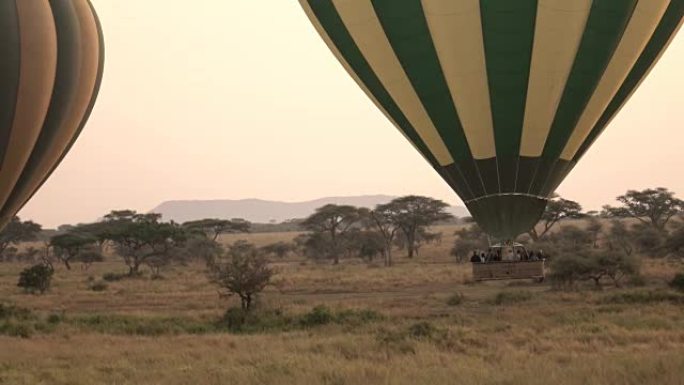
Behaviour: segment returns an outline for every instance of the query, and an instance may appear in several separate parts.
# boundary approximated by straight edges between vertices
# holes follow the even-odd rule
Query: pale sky
[[[164,200],[257,198],[290,201],[359,194],[423,194],[459,205],[461,201],[353,82],[320,39],[295,0],[192,0],[92,0],[103,23],[107,51],[103,84],[92,117],[72,151],[20,215],[49,227],[61,224],[92,221],[114,208],[130,208],[146,212]],[[559,189],[560,195],[580,202],[587,209],[597,209],[628,189],[664,186],[684,195],[684,74],[684,36],[677,36],[651,75]]]

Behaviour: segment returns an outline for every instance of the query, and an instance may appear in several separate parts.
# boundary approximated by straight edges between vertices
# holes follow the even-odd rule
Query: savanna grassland
[[[684,295],[668,288],[667,282],[684,267],[679,260],[645,260],[640,284],[594,290],[590,285],[573,292],[553,291],[548,283],[539,284],[528,281],[473,283],[469,264],[458,265],[449,255],[454,227],[443,227],[444,241],[421,248],[420,255],[412,260],[397,256],[395,267],[386,268],[351,259],[339,265],[319,264],[293,256],[273,263],[278,272],[272,284],[260,295],[252,326],[237,331],[221,320],[227,308],[238,304],[235,298],[222,298],[208,281],[201,263],[165,268],[162,279],[139,278],[102,281],[106,273],[125,273],[126,267],[116,259],[94,264],[89,270],[57,268],[51,291],[41,296],[23,294],[16,285],[21,263],[0,263],[0,302],[5,304],[0,313],[0,384],[412,384],[684,384]],[[225,244],[244,238],[259,245],[294,238],[295,233],[223,236]]]

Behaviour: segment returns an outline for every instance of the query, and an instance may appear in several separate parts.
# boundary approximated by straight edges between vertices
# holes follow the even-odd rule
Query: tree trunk
[[[240,295],[241,303],[241,309],[245,311],[247,311],[250,309],[251,305],[251,295],[247,294],[242,294],[244,295]]]
[[[137,276],[139,273],[139,268],[141,264],[142,263],[136,260],[130,265],[129,266],[129,276]]]
[[[414,257],[415,253],[415,234],[407,234],[406,240],[407,244],[408,258],[412,259]]]
[[[385,266],[387,267],[391,267],[392,265],[392,245],[391,240],[390,242],[385,244]]]

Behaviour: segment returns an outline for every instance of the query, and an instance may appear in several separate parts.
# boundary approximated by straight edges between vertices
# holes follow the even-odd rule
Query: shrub
[[[253,298],[269,284],[274,272],[268,265],[267,261],[264,257],[257,255],[255,246],[249,243],[239,241],[230,247],[228,262],[213,264],[210,269],[210,277],[211,281],[226,290],[226,295],[231,295],[236,294],[240,297],[242,309],[247,310],[251,308]]]
[[[513,304],[527,301],[532,299],[532,294],[528,292],[524,291],[514,291],[510,292],[499,292],[495,297],[493,301],[495,305],[502,305]]]
[[[85,330],[111,334],[151,336],[186,334],[203,334],[216,330],[213,324],[192,319],[176,317],[145,317],[114,315],[97,315],[88,315],[70,319],[69,323],[80,327]]]
[[[62,314],[58,314],[54,313],[48,316],[47,321],[49,324],[54,325],[61,323],[64,319],[64,317]]]
[[[610,278],[616,287],[620,287],[624,277],[629,276],[635,276],[639,274],[641,265],[639,260],[636,256],[627,254],[617,250],[587,250],[578,250],[576,254],[560,256],[551,263],[551,270],[550,279],[557,288],[575,288],[577,281],[589,280],[593,280],[599,289],[601,286],[601,280],[605,277]]]
[[[33,333],[33,329],[30,325],[9,321],[7,322],[0,323],[0,334],[6,335],[12,337],[30,338]]]
[[[122,280],[128,276],[127,274],[123,274],[113,273],[109,272],[111,273],[107,273],[103,274],[102,279],[105,281],[109,282],[113,282]]]
[[[4,304],[0,303],[0,320],[6,320],[12,318],[23,320],[31,319],[33,316],[29,309],[22,308],[12,305]]]
[[[237,332],[238,331],[242,331],[246,323],[247,319],[247,312],[241,308],[237,308],[233,307],[228,309],[225,313],[221,321],[221,324],[231,331]]]
[[[463,294],[457,292],[450,296],[447,300],[447,305],[452,306],[457,306],[462,304],[464,300],[464,298]]]
[[[35,326],[38,326],[39,320],[30,310],[13,305],[3,304],[0,303],[0,335],[5,335],[13,337],[29,338],[33,334]]]
[[[440,331],[434,325],[427,321],[423,321],[411,325],[408,329],[408,335],[414,338],[421,339],[427,339],[432,338]]]
[[[97,292],[101,292],[107,290],[108,286],[106,282],[100,281],[96,282],[95,282],[90,285],[90,290]]]
[[[38,292],[42,294],[49,289],[54,271],[52,266],[45,264],[38,264],[25,269],[20,273],[20,277],[17,286],[24,288],[25,292],[33,293]]]
[[[357,326],[363,324],[371,322],[379,321],[384,319],[384,317],[376,311],[367,309],[363,310],[358,310],[346,309],[348,310],[343,310],[335,314],[335,322],[340,324],[347,325]]]
[[[679,273],[675,275],[675,276],[669,284],[673,289],[684,292],[684,273]]]
[[[329,308],[323,305],[319,305],[315,307],[309,312],[303,315],[300,320],[300,324],[305,327],[308,327],[324,325],[331,323],[333,320],[333,315]]]
[[[642,291],[627,292],[613,295],[603,298],[602,302],[612,304],[645,304],[665,302],[670,302],[676,304],[684,304],[684,296],[675,293],[664,291],[650,291],[640,290]]]
[[[280,309],[248,311],[238,307],[228,309],[218,324],[219,328],[235,333],[250,333],[270,331],[285,331],[297,329],[307,329],[332,324],[337,324],[347,326],[355,326],[383,319],[382,315],[372,310],[345,310],[335,313],[325,306],[319,305],[305,313],[293,316],[285,314]]]
[[[587,257],[576,255],[578,256],[563,255],[554,259],[551,264],[551,273],[549,277],[553,284],[558,288],[574,288],[577,282],[578,281],[585,280],[594,268],[592,261]]]

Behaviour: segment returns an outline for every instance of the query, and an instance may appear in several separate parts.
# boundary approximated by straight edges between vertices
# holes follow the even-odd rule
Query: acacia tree
[[[158,275],[158,270],[173,253],[178,248],[182,246],[187,237],[185,231],[179,226],[173,222],[167,223],[160,222],[161,214],[140,214],[131,210],[112,211],[105,218],[105,224],[102,236],[114,243],[119,254],[123,257],[124,261],[129,268],[129,275],[133,276],[139,274],[139,269],[142,264],[148,264]]]
[[[409,258],[413,258],[416,253],[418,239],[421,232],[425,233],[427,227],[441,221],[451,219],[454,217],[445,210],[450,206],[441,200],[421,196],[411,195],[395,199],[386,205],[392,210],[390,219],[393,226],[397,227],[404,237]]]
[[[15,216],[11,220],[0,233],[0,257],[3,257],[4,252],[12,245],[16,245],[22,242],[35,241],[42,228],[40,225],[31,221],[21,221],[20,217]]]
[[[398,206],[392,202],[385,204],[377,205],[375,210],[370,211],[369,216],[374,226],[382,237],[384,249],[384,262],[385,266],[389,267],[393,265],[392,254],[393,243],[397,233],[400,229],[397,218],[400,211]]]
[[[608,234],[609,238],[609,248],[613,249],[618,248],[622,250],[627,256],[631,256],[634,250],[634,243],[631,232],[623,222],[619,220],[613,220],[611,223],[611,227]]]
[[[53,236],[50,240],[50,246],[53,248],[55,256],[61,261],[62,261],[67,269],[71,270],[70,262],[78,258],[88,247],[96,244],[97,240],[93,235],[85,233],[80,233],[75,231],[71,231],[66,233]]]
[[[567,218],[577,218],[582,217],[582,208],[580,204],[574,201],[555,196],[554,198],[549,201],[543,214],[540,221],[541,227],[542,227],[540,232],[537,227],[533,227],[528,233],[529,235],[535,242],[541,239],[560,221]]]
[[[230,220],[220,219],[203,219],[201,220],[191,221],[183,223],[183,227],[191,231],[197,231],[209,237],[215,242],[221,234],[228,233],[248,233],[251,229],[251,223],[242,219],[234,219]]]
[[[598,240],[600,235],[603,228],[603,224],[601,223],[599,219],[593,216],[589,216],[586,228],[586,231],[590,233],[592,237],[593,243],[593,248],[598,248]]]
[[[623,204],[619,207],[604,206],[604,211],[607,215],[618,218],[634,218],[644,224],[652,227],[662,233],[666,231],[667,224],[676,215],[682,212],[684,208],[684,201],[676,198],[674,193],[665,188],[660,187],[653,189],[647,189],[640,191],[630,190],[625,194],[617,197],[616,200]]]
[[[251,309],[254,297],[268,285],[274,273],[274,272],[268,265],[267,261],[264,257],[259,255],[258,250],[253,244],[243,241],[239,241],[229,247],[227,262],[219,262],[210,266],[210,280],[226,290],[228,295],[237,294],[240,298],[241,304],[241,308],[246,311]]]
[[[327,235],[329,243],[328,253],[333,259],[333,264],[339,264],[339,260],[341,251],[341,236],[345,234],[351,227],[359,222],[364,216],[365,210],[357,208],[353,206],[329,204],[319,208],[302,222],[303,227],[315,233],[321,233]]]

